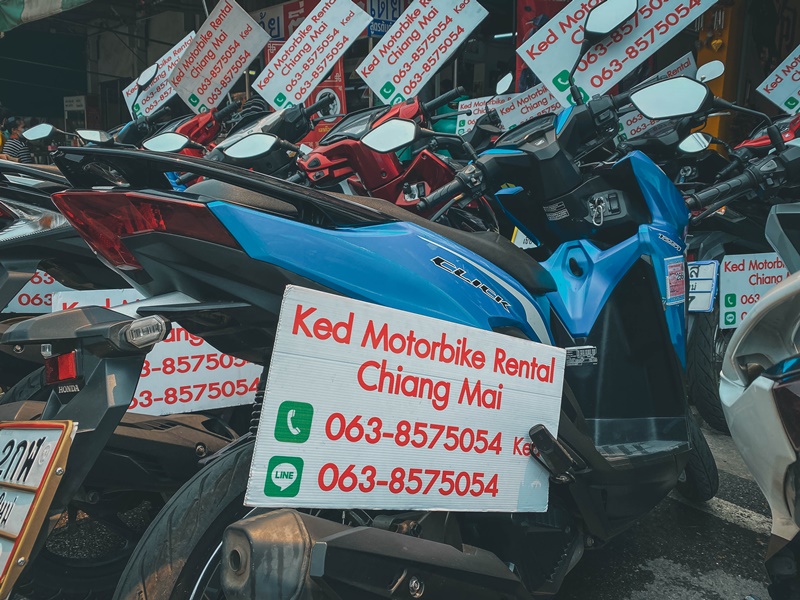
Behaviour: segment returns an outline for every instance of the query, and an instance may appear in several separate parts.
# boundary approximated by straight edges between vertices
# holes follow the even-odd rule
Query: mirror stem
[[[754,116],[759,118],[767,124],[767,133],[771,142],[777,151],[781,152],[787,148],[778,128],[774,124],[772,120],[767,114],[754,110],[734,104],[720,98],[714,98],[713,107],[718,108],[735,111]]]

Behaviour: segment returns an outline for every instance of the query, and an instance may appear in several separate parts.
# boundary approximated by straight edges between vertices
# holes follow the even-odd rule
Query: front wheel
[[[690,415],[688,420],[689,436],[691,447],[690,456],[677,487],[678,492],[687,499],[699,502],[706,502],[715,497],[719,487],[719,478],[718,469],[714,457],[702,431],[694,416]]]
[[[141,539],[120,579],[114,598],[118,600],[176,600],[215,597],[209,590],[219,591],[217,580],[219,559],[217,551],[227,526],[240,519],[250,510],[243,505],[244,496],[254,444],[249,440],[232,448],[198,473],[177,492],[153,521]]]
[[[695,313],[693,318],[697,319],[687,349],[687,376],[689,397],[706,423],[714,429],[723,433],[729,434],[719,395],[719,382],[723,359],[734,330],[721,329],[719,325],[719,302],[711,313]]]

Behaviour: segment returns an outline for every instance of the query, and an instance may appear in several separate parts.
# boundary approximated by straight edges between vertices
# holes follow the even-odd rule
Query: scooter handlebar
[[[467,191],[467,187],[460,178],[457,178],[444,186],[434,191],[426,197],[420,199],[419,203],[415,207],[417,211],[423,211],[435,207],[448,201],[460,193]]]
[[[439,108],[453,101],[461,96],[466,95],[466,90],[460,86],[452,90],[427,103],[424,104],[424,108],[429,114],[434,112]]]
[[[716,203],[726,197],[736,195],[748,189],[751,189],[758,185],[758,178],[749,170],[743,174],[715,185],[713,185],[699,192],[691,194],[685,198],[687,206],[690,210],[701,210],[708,206]]]
[[[336,101],[335,93],[331,92],[324,95],[316,102],[305,108],[305,114],[308,116],[312,115],[316,113],[321,109],[332,104]]]
[[[242,105],[241,101],[229,102],[224,108],[217,110],[216,114],[214,115],[216,120],[220,122],[224,122],[234,114]]]

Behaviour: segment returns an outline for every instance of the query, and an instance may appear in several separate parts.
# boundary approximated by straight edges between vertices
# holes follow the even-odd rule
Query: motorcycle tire
[[[207,573],[206,566],[212,564],[226,526],[245,516],[251,509],[242,505],[254,446],[252,439],[230,449],[200,471],[175,494],[152,522],[137,546],[121,577],[114,596],[114,600],[178,600],[191,598],[195,587]],[[206,597],[199,593],[198,598]]]
[[[25,376],[4,393],[0,397],[0,404],[5,404],[19,401],[36,400],[46,400],[50,392],[45,390],[44,375],[44,367],[40,367]]]
[[[689,397],[706,423],[715,430],[726,434],[730,433],[722,408],[719,392],[719,383],[722,360],[727,349],[733,330],[722,330],[719,326],[719,308],[718,304],[711,313],[696,313],[694,317],[697,321],[687,346],[687,376]]]
[[[719,474],[715,459],[701,429],[694,416],[690,415],[688,421],[689,437],[692,448],[684,471],[678,483],[677,490],[683,497],[696,502],[706,502],[715,497],[719,487]]]

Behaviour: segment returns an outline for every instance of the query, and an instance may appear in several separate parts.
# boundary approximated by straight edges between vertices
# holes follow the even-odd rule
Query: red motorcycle
[[[411,150],[411,159],[403,161],[396,153],[378,153],[360,143],[360,139],[372,129],[391,119],[404,119],[416,121],[423,127],[428,127],[433,121],[433,113],[439,108],[465,94],[464,88],[457,88],[427,103],[414,98],[392,106],[371,107],[348,115],[321,140],[319,146],[297,161],[298,168],[313,186],[324,189],[340,189],[354,195],[378,197],[407,208],[415,206],[421,198],[452,180],[454,170],[461,167],[452,164],[448,159],[432,152],[443,140],[454,155],[463,154],[462,142],[453,143],[444,135],[433,138],[434,142]]]

